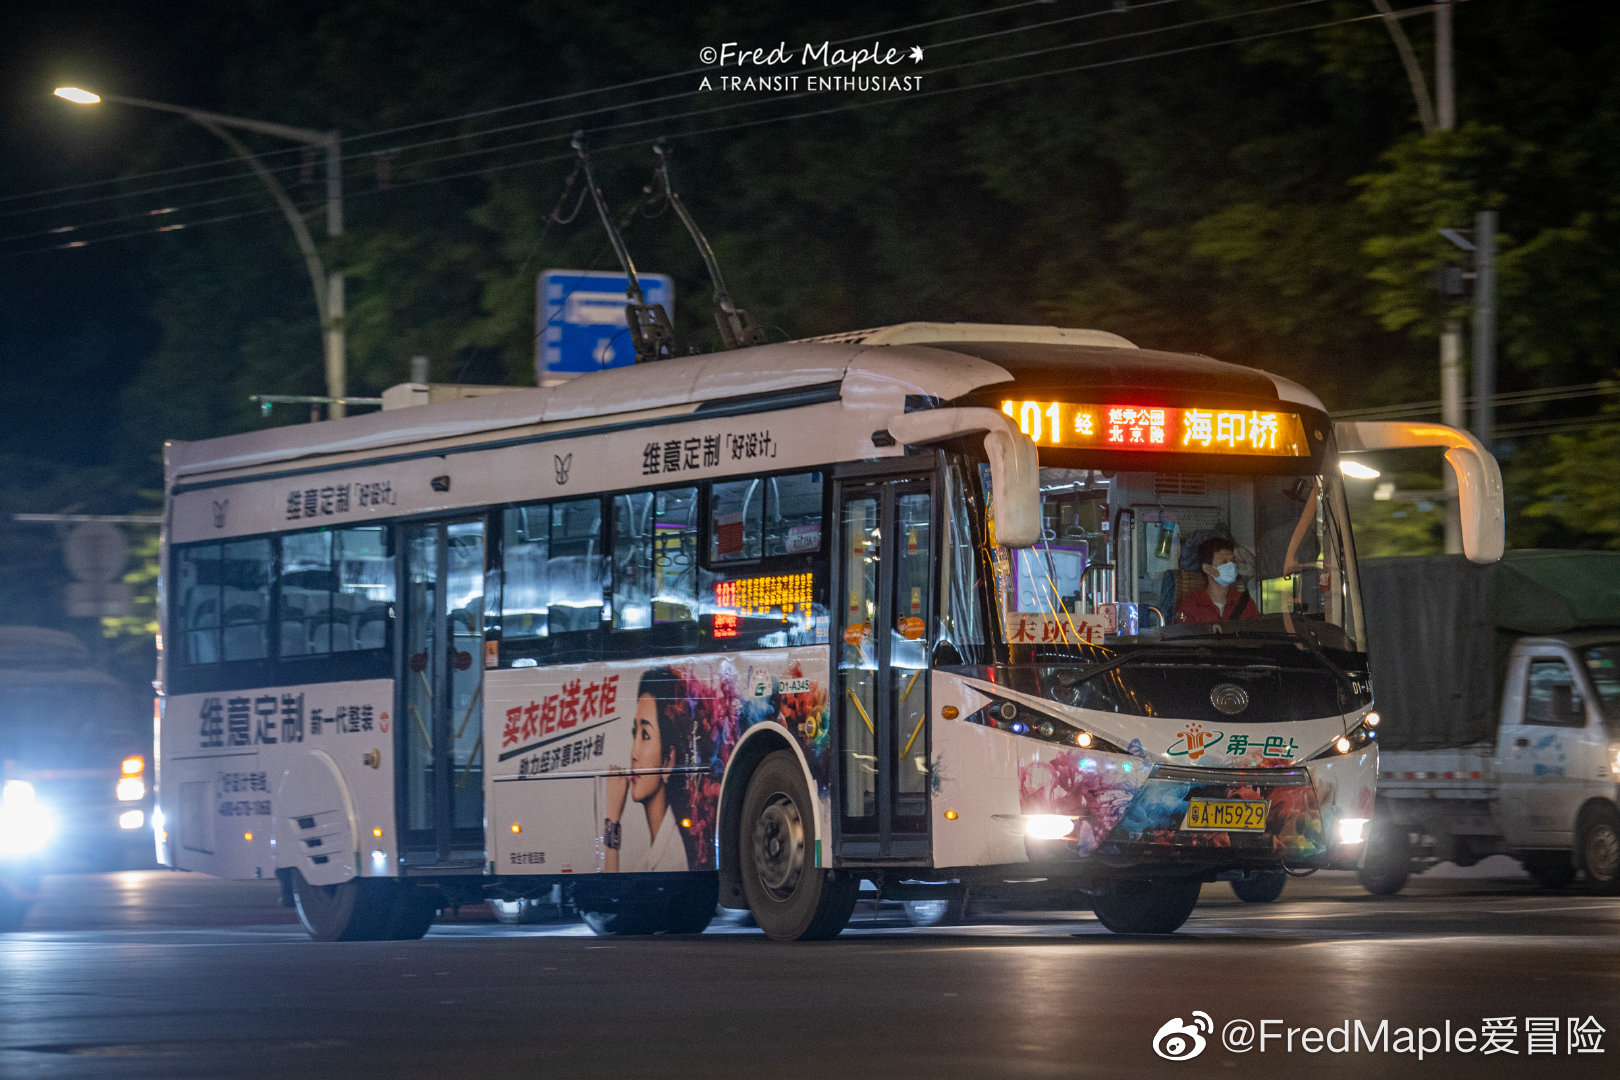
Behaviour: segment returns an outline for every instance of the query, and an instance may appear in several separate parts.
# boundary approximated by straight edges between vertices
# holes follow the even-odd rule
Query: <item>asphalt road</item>
[[[1297,880],[1275,905],[1242,905],[1225,885],[1210,885],[1187,927],[1169,939],[1109,935],[1085,911],[1004,913],[967,927],[917,930],[892,911],[861,910],[850,930],[831,943],[780,946],[743,927],[718,923],[699,938],[597,939],[581,926],[505,927],[483,907],[464,909],[417,943],[318,944],[306,939],[272,884],[137,872],[57,877],[21,932],[0,937],[0,1078],[31,1077],[483,1077],[904,1078],[1220,1076],[1616,1076],[1620,1050],[1620,899],[1538,892],[1527,879],[1423,875],[1396,899],[1369,898],[1346,875]],[[1185,1062],[1155,1054],[1155,1036],[1172,1019],[1187,1029],[1180,1047],[1204,1049]],[[1482,1052],[1487,1026],[1515,1054]],[[1243,1020],[1254,1023],[1255,1043],[1242,1053]]]

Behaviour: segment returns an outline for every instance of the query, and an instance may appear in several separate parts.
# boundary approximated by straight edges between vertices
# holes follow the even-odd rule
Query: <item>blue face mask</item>
[[[1230,562],[1216,567],[1215,579],[1217,583],[1223,586],[1230,586],[1235,583],[1238,575],[1238,570],[1235,563]]]

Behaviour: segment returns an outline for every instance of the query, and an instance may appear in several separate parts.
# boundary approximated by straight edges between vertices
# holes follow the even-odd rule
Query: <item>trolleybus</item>
[[[1338,455],[1389,445],[1443,445],[1458,474],[1469,554],[1490,559],[1501,551],[1501,485],[1494,461],[1467,435],[1433,424],[1332,425],[1318,398],[1289,380],[1209,358],[1150,351],[1103,331],[914,323],[585,374],[565,384],[401,408],[364,416],[167,446],[157,834],[166,864],[231,877],[276,877],[317,939],[418,938],[447,903],[566,894],[599,933],[700,932],[720,905],[748,909],[772,939],[828,938],[846,925],[862,879],[896,896],[959,898],[965,890],[1036,881],[1087,902],[1113,931],[1172,932],[1189,916],[1201,884],[1356,861],[1372,811],[1378,757],[1354,554]],[[1190,595],[1213,589],[1209,559],[1239,566],[1222,619],[1196,621]]]

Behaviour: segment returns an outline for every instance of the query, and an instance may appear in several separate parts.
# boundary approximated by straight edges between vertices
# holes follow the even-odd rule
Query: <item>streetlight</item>
[[[336,131],[325,132],[199,110],[113,94],[100,95],[77,87],[56,88],[55,95],[76,104],[93,105],[101,101],[179,114],[205,128],[228,145],[262,180],[293,230],[308,269],[324,336],[325,370],[330,417],[337,418],[346,415],[346,362],[344,277],[341,271],[327,272],[303,217],[276,178],[227,128],[251,131],[326,150],[327,237],[336,238],[343,233],[340,134]]]

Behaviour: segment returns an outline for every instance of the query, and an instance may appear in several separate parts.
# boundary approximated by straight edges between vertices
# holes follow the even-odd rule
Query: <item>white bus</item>
[[[157,832],[163,863],[229,877],[278,877],[309,933],[320,939],[419,938],[448,903],[566,894],[599,933],[700,932],[717,907],[748,908],[772,939],[828,938],[845,926],[863,878],[898,896],[948,897],[1017,879],[1068,891],[1118,932],[1172,932],[1187,918],[1204,880],[1245,880],[1357,858],[1378,775],[1364,633],[1338,453],[1387,445],[1447,445],[1461,481],[1468,546],[1481,559],[1500,549],[1500,483],[1493,461],[1466,436],[1437,425],[1340,425],[1337,435],[1318,399],[1292,382],[1208,358],[1152,352],[1097,330],[919,323],[592,373],[569,382],[167,447]],[[1196,622],[1193,595],[1225,588],[1224,621]],[[1200,560],[1239,565],[1238,581],[1204,575]],[[431,395],[407,386],[384,403]]]

